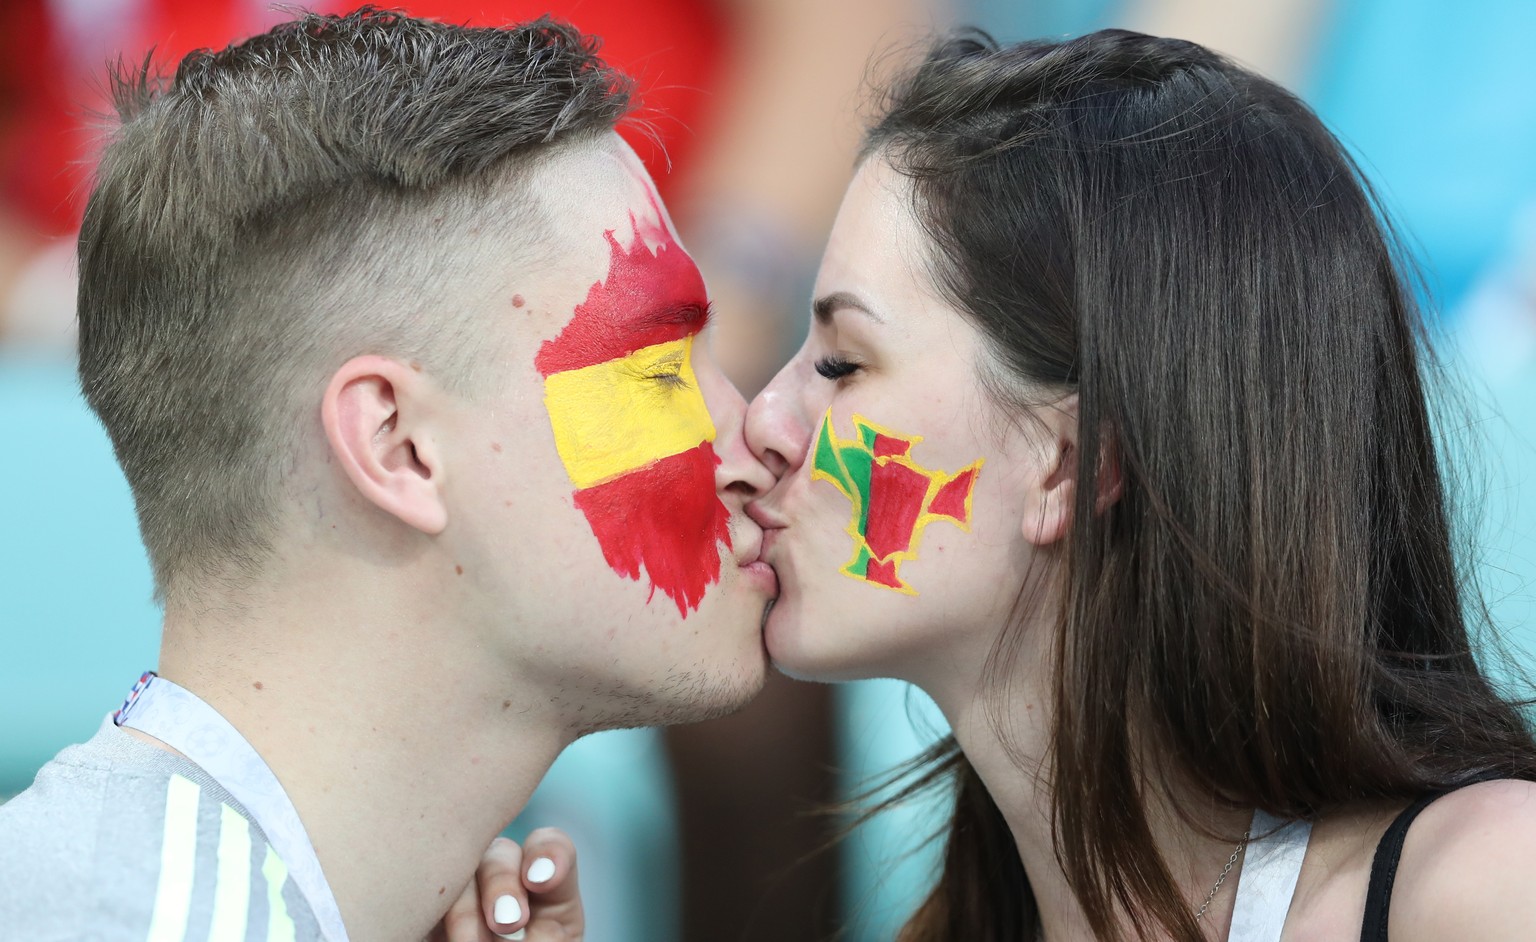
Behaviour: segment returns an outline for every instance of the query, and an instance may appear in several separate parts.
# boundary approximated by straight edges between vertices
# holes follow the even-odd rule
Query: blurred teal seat
[[[915,911],[939,876],[946,833],[941,833],[953,808],[951,791],[941,786],[939,790],[913,797],[885,811],[858,828],[841,846],[843,897],[845,905],[845,942],[889,942]],[[907,682],[881,679],[839,685],[837,731],[842,794],[857,796],[949,733],[948,723],[928,696]],[[871,800],[892,794],[893,788],[886,788]]]
[[[66,744],[87,740],[106,713],[116,708],[140,672],[156,662],[159,619],[147,560],[140,544],[129,490],[114,460],[107,437],[79,397],[71,362],[0,358],[0,421],[8,454],[0,466],[0,646],[0,662],[6,666],[6,682],[0,686],[0,798],[24,790],[39,767]]]

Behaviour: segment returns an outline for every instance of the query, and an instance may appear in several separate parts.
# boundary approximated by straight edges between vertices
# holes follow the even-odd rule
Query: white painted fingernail
[[[542,883],[547,881],[555,875],[556,869],[555,863],[550,858],[537,858],[529,867],[525,878],[531,883]]]
[[[518,899],[511,895],[502,895],[495,902],[493,914],[494,921],[502,926],[517,922],[521,918],[522,912]]]
[[[522,940],[526,938],[526,928],[521,928],[512,933],[506,934],[497,934],[499,938],[510,940]]]

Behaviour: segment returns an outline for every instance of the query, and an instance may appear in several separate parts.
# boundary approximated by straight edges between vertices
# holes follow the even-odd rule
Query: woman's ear
[[[352,485],[368,502],[421,532],[436,535],[446,527],[447,509],[441,490],[442,470],[431,432],[430,410],[425,407],[426,384],[421,374],[397,361],[373,355],[351,358],[334,373],[322,399],[321,419],[329,447]]]
[[[1037,466],[1030,471],[1022,528],[1023,536],[1034,545],[1043,546],[1058,542],[1070,532],[1076,489],[1079,482],[1080,446],[1079,399],[1075,393],[1040,411],[1038,416],[1042,433]],[[1123,491],[1123,474],[1117,446],[1111,434],[1100,432],[1095,511],[1101,513],[1118,500]]]
[[[1024,538],[1034,545],[1044,547],[1058,542],[1066,537],[1070,531],[1075,485],[1074,475],[1055,471],[1041,477],[1027,498],[1021,527]],[[1064,449],[1056,451],[1050,460],[1059,468],[1067,462],[1075,461],[1073,448],[1069,445]]]

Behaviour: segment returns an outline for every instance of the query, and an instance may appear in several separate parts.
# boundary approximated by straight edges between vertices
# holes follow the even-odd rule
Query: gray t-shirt
[[[113,725],[110,716],[89,742],[66,748],[39,772],[31,787],[0,807],[0,941],[71,942],[320,942],[322,937],[309,906],[250,814],[196,764],[135,738]]]

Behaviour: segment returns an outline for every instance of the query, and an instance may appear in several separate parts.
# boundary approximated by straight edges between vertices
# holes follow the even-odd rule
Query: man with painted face
[[[639,160],[612,130],[628,108],[627,82],[600,63],[589,39],[547,21],[509,29],[468,29],[367,11],[344,17],[307,16],[219,53],[193,53],[164,88],[136,74],[116,88],[123,121],[106,148],[80,239],[81,381],[131,484],[165,614],[161,662],[90,742],[61,752],[29,790],[0,809],[0,906],[8,938],[420,940],[469,881],[489,840],[515,815],[562,747],[594,729],[696,720],[732,710],[759,690],[766,667],[759,626],[776,578],[757,558],[761,534],[741,508],[773,482],[742,441],[744,404],[707,352],[708,297]],[[525,925],[524,901],[496,910],[499,932]]]

